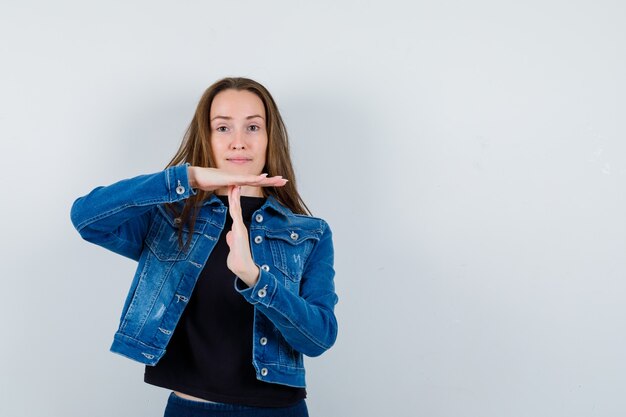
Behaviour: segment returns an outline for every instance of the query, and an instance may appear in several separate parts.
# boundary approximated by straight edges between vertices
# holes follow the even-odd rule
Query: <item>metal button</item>
[[[268,272],[269,270],[270,269],[268,265],[265,264],[261,266],[261,268],[263,271]]]
[[[174,223],[178,225],[179,224],[182,222],[182,219],[178,217],[174,219]]]
[[[266,337],[262,337],[260,340],[260,344],[263,346],[265,346],[267,343],[267,339]]]
[[[262,298],[264,298],[267,294],[266,290],[267,289],[263,288],[258,291],[258,296]]]
[[[181,195],[182,194],[185,192],[185,187],[182,186],[180,180],[178,180],[178,185],[175,190],[177,194]]]
[[[257,244],[261,243],[263,239],[261,236],[257,236],[254,238],[254,242]]]
[[[299,236],[296,232],[292,232],[290,236],[292,240],[297,240]]]
[[[263,220],[263,216],[261,214],[257,214],[255,217],[255,220],[259,223],[261,223]]]
[[[262,368],[261,371],[261,375],[263,376],[267,376],[268,372],[268,369],[266,368]]]

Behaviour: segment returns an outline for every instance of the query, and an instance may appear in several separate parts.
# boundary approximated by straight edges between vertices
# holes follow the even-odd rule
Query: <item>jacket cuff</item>
[[[197,194],[197,191],[189,185],[188,171],[189,163],[184,164],[171,167],[166,170],[166,178],[170,201],[178,201],[182,199],[185,199]]]
[[[248,287],[242,280],[237,277],[234,283],[235,290],[241,294],[246,300],[252,304],[256,304],[259,303],[267,307],[270,306],[277,289],[277,282],[275,277],[270,272],[266,271],[262,268],[259,268],[260,272],[259,277],[256,283],[253,287]]]

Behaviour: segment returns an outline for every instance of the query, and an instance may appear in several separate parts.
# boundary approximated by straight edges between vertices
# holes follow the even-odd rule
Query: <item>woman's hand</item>
[[[248,231],[243,222],[240,200],[241,186],[228,186],[229,212],[233,220],[232,229],[226,234],[226,241],[230,249],[227,259],[227,265],[230,270],[245,283],[250,287],[254,286],[258,279],[260,272],[259,268],[254,262],[251,254]]]
[[[256,175],[240,174],[232,173],[216,168],[209,168],[193,166],[188,166],[188,175],[189,183],[192,188],[197,188],[206,191],[214,191],[220,188],[228,186],[243,186],[266,187],[277,187],[284,186],[288,181],[280,176],[267,177],[267,174]]]

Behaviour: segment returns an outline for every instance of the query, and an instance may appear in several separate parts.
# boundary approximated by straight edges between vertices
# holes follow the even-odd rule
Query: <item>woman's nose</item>
[[[241,149],[245,149],[244,139],[243,141],[242,133],[238,132],[235,132],[233,136],[233,140],[231,144],[231,149],[236,150]]]

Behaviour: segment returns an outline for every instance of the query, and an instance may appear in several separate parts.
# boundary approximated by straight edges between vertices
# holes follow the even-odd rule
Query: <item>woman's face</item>
[[[211,147],[217,168],[236,173],[257,175],[261,173],[265,165],[268,140],[266,125],[266,117],[263,103],[259,97],[253,93],[245,90],[228,89],[217,94],[213,99],[210,111],[211,136],[210,141]]]

